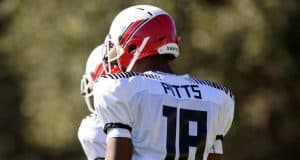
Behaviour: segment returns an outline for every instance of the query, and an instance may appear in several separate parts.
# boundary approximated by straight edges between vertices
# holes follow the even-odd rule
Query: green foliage
[[[0,114],[0,159],[29,159],[33,160],[44,159],[83,159],[84,156],[77,138],[77,130],[81,120],[88,112],[79,93],[79,82],[84,69],[87,58],[92,49],[103,41],[113,17],[121,10],[131,5],[143,3],[157,5],[169,12],[175,19],[178,31],[181,37],[181,56],[174,61],[174,70],[180,73],[187,72],[194,76],[201,77],[225,84],[232,89],[236,96],[236,112],[233,126],[225,140],[225,159],[273,159],[292,159],[299,149],[299,124],[300,120],[298,116],[300,101],[299,73],[300,9],[300,2],[296,0],[288,0],[284,1],[276,0],[203,0],[199,1],[177,0],[137,0],[129,2],[125,1],[97,0],[82,1],[78,0],[67,1],[55,0],[49,1],[27,0],[1,0],[0,5],[0,85],[1,91],[0,95],[2,112]]]

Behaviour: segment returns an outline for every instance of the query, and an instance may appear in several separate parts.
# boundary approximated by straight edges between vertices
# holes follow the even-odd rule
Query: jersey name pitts
[[[190,98],[192,97],[198,99],[202,99],[201,92],[198,85],[174,85],[162,82],[161,83],[161,84],[164,90],[165,94],[173,96],[179,98],[183,98],[185,97]]]

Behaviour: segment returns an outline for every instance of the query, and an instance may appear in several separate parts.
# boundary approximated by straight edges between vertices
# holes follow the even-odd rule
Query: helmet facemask
[[[85,74],[82,76],[81,83],[81,95],[83,96],[87,106],[90,112],[95,113],[95,110],[92,104],[93,92],[93,87],[95,82],[99,75],[100,76],[105,75],[109,73],[116,73],[121,71],[112,62],[110,65],[105,64],[105,53],[107,49],[106,49],[105,45],[101,45],[99,46],[93,50],[89,57],[87,62]]]
[[[86,104],[90,112],[95,113],[95,109],[92,107],[91,102],[92,101],[91,98],[93,95],[93,83],[94,83],[92,79],[92,76],[89,74],[85,74],[82,76],[81,83],[81,94],[84,98]]]
[[[120,60],[120,58],[124,53],[124,49],[118,45],[114,45],[111,49],[107,50],[107,54],[106,57],[107,61],[106,61],[108,66],[113,66],[112,63],[113,63],[119,66],[117,67],[120,68],[124,69],[124,65],[121,64],[119,60]],[[134,54],[133,52],[132,57],[130,60],[128,65],[125,70],[128,72],[132,69],[135,63],[138,59],[143,50],[150,38],[151,37],[148,37],[144,38],[141,44],[138,48],[134,48]],[[106,72],[111,73],[111,68],[107,67],[110,69]],[[110,43],[112,42],[107,42]]]

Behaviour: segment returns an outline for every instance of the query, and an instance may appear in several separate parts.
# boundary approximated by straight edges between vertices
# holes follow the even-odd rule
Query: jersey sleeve
[[[104,124],[104,131],[107,135],[107,139],[111,137],[131,137],[131,131],[134,121],[134,117],[132,113],[132,101],[134,93],[136,86],[130,84],[128,79],[117,79],[101,78],[95,83],[94,90],[94,103],[96,111],[99,117]]]
[[[230,128],[231,127],[234,115],[234,105],[235,103],[233,97],[226,96],[226,99],[223,106],[222,107],[219,118],[219,125],[217,129],[217,133],[215,141],[213,145],[210,150],[210,154],[211,153],[223,154],[223,139],[225,135],[226,135]]]
[[[229,130],[231,126],[233,120],[234,114],[234,107],[235,103],[233,98],[228,96],[227,96],[224,106],[222,110],[223,111],[221,116],[219,117],[221,117],[220,122],[221,125],[220,126],[219,134],[223,136],[225,136]]]
[[[88,160],[89,159],[104,159],[105,155],[105,151],[106,145],[105,140],[106,142],[106,136],[103,131],[103,127],[102,123],[98,121],[96,115],[92,114],[83,119],[78,130],[78,138],[82,147],[83,150]]]

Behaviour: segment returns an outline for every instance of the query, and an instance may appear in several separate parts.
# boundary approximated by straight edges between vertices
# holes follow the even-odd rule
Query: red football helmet
[[[122,11],[116,16],[111,25],[109,33],[106,38],[105,43],[108,49],[107,60],[111,62],[117,60],[121,67],[125,67],[127,71],[130,71],[133,66],[135,62],[145,57],[160,54],[170,54],[176,57],[179,55],[179,49],[178,47],[179,39],[177,35],[176,30],[175,24],[173,18],[167,13],[161,9],[153,6],[147,5],[136,5],[128,8]]]

